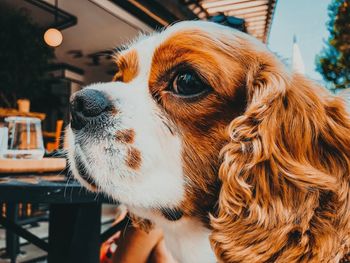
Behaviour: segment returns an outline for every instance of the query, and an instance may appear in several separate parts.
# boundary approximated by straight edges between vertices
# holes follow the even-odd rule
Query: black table
[[[0,202],[8,204],[10,212],[16,213],[16,204],[21,203],[44,203],[49,204],[49,239],[48,243],[32,234],[18,225],[10,216],[0,216],[0,224],[4,226],[7,230],[20,236],[42,249],[48,252],[48,263],[65,263],[74,262],[95,263],[99,262],[99,257],[100,243],[108,238],[108,232],[100,235],[101,227],[101,204],[105,202],[111,203],[106,197],[89,192],[81,187],[77,181],[67,179],[64,175],[50,174],[30,174],[28,175],[9,175],[7,176],[1,175],[0,180]],[[111,230],[109,235],[116,230]],[[14,263],[13,254],[11,259]]]

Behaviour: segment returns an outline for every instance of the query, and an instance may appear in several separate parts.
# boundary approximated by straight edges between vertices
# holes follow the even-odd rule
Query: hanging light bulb
[[[62,42],[63,41],[63,37],[61,32],[55,28],[49,28],[44,34],[44,40],[46,43],[46,44],[50,46],[55,47],[59,46]]]
[[[54,28],[48,28],[44,34],[44,40],[48,46],[56,47],[58,46],[62,43],[63,39],[63,36],[61,32],[58,29]],[[55,0],[55,17],[54,24],[57,25],[57,20],[58,4],[58,0]]]

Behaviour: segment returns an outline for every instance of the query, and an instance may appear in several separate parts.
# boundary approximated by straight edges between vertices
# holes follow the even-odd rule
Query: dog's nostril
[[[75,104],[74,106],[74,110],[79,112],[83,112],[84,106],[84,100],[80,97],[78,97],[74,103]]]
[[[103,92],[97,90],[89,89],[83,89],[85,90],[78,91],[75,95],[71,102],[71,113],[72,117],[71,124],[72,128],[77,129],[77,130],[83,128],[89,120],[102,114],[103,112],[110,111],[113,109],[112,103]]]

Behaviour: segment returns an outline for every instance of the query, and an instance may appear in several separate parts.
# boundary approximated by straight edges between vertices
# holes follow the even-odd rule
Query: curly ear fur
[[[350,156],[350,123],[342,101],[327,94],[313,83],[298,75],[290,76],[282,71],[280,65],[259,63],[247,74],[247,87],[248,105],[245,113],[231,122],[228,129],[231,141],[221,150],[223,161],[218,175],[223,185],[220,192],[218,216],[210,218],[213,229],[211,241],[217,256],[223,262],[338,262],[350,247],[350,195],[349,186]]]

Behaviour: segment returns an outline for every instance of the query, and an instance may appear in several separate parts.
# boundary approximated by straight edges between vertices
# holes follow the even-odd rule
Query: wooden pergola
[[[277,2],[277,0],[185,0],[173,1],[151,0],[112,0],[112,1],[148,24],[155,28],[165,26],[180,20],[197,19],[207,20],[219,14],[223,14],[226,16],[235,16],[233,17],[244,19],[246,31],[257,38],[266,43],[268,39],[273,17]]]
[[[191,10],[201,19],[206,19],[211,16],[221,13],[227,16],[233,16],[239,18],[244,19],[247,32],[266,43],[268,38],[276,5],[278,0],[186,0],[184,1]]]

